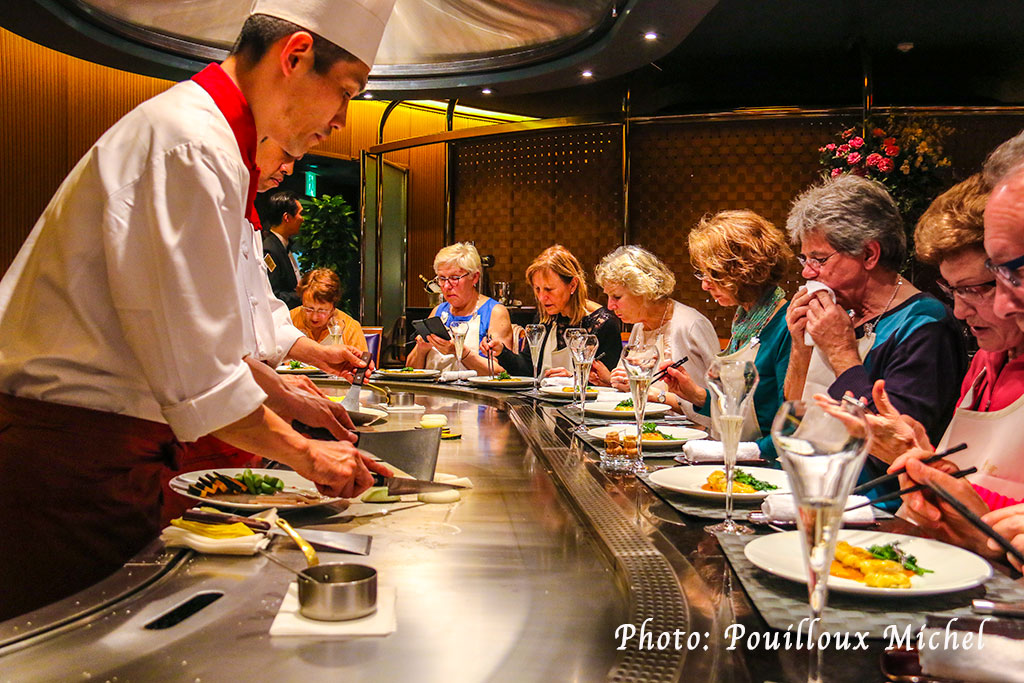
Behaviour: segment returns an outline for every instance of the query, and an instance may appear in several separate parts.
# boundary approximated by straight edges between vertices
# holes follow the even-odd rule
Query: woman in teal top
[[[775,463],[776,455],[770,436],[770,429],[774,416],[784,399],[783,386],[789,360],[791,341],[785,318],[788,304],[780,284],[794,258],[784,234],[767,220],[751,210],[722,211],[704,219],[689,234],[689,253],[695,276],[720,306],[736,307],[729,344],[722,355],[756,353],[754,359],[760,378],[753,400],[759,434],[752,436],[758,443],[762,457]],[[684,369],[669,369],[669,390],[691,403],[699,414],[711,415],[706,390],[697,385]]]

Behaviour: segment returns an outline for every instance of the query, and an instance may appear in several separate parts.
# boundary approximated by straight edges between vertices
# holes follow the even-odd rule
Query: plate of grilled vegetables
[[[235,468],[220,468],[215,470],[206,470],[184,473],[171,480],[169,484],[172,490],[189,498],[219,506],[251,510],[260,510],[275,507],[281,509],[303,508],[334,503],[345,499],[321,495],[313,482],[290,470]]]

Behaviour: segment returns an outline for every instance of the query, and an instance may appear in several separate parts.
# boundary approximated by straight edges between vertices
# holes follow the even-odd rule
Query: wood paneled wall
[[[100,66],[45,48],[0,28],[0,184],[6,195],[0,218],[0,274],[4,273],[59,184],[77,161],[109,126],[138,104],[170,87],[173,83]],[[409,208],[408,271],[414,278],[417,273],[429,273],[434,253],[444,244],[443,147],[437,145],[391,153],[386,158],[409,169]],[[376,144],[379,120],[386,102],[357,100],[350,105],[347,125],[314,151],[358,160],[360,151]],[[405,104],[394,111],[385,127],[385,141],[440,132],[446,128],[444,112]],[[456,114],[456,128],[484,125],[499,122],[488,117]],[[422,294],[420,287],[409,287],[411,298]]]

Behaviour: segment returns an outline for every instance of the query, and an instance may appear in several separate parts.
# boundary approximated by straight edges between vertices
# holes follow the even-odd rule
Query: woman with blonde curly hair
[[[685,357],[690,358],[684,366],[702,385],[707,370],[719,349],[718,337],[711,322],[697,310],[671,298],[675,285],[675,276],[657,256],[638,246],[630,245],[617,248],[602,259],[596,269],[596,280],[608,297],[607,308],[612,311],[626,324],[643,323],[641,340],[657,346],[663,360],[673,361]],[[690,406],[667,392],[664,384],[660,382],[651,387],[650,400],[671,405],[673,409],[694,417]],[[621,390],[628,390],[624,369],[618,369],[609,379],[612,385]]]
[[[744,439],[757,441],[765,459],[775,459],[769,431],[776,411],[784,400],[783,387],[791,346],[790,337],[785,318],[788,302],[780,285],[794,257],[783,232],[758,214],[748,210],[732,210],[704,217],[689,235],[690,261],[703,289],[721,306],[736,307],[730,341],[723,355],[735,354],[739,358],[748,358],[754,362],[761,377],[753,398],[754,415],[745,428]],[[691,403],[699,414],[710,416],[711,401],[707,401],[707,390],[684,369],[670,371],[670,389]]]
[[[617,317],[606,308],[588,299],[586,277],[582,267],[576,257],[564,246],[556,244],[544,250],[526,269],[526,279],[532,286],[538,307],[537,322],[546,327],[540,353],[542,371],[547,375],[571,376],[572,362],[562,334],[569,327],[579,327],[597,336],[599,343],[597,354],[603,359],[594,363],[598,380],[602,367],[607,377],[607,367],[614,367],[618,362],[621,351],[621,326]],[[532,357],[528,348],[517,354],[496,339],[489,343],[484,342],[481,348],[490,349],[503,369],[514,375],[533,375]]]

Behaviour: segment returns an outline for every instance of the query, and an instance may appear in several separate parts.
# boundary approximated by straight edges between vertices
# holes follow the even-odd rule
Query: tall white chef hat
[[[254,0],[250,13],[268,15],[289,21],[319,35],[352,54],[372,68],[386,26],[396,0]]]

